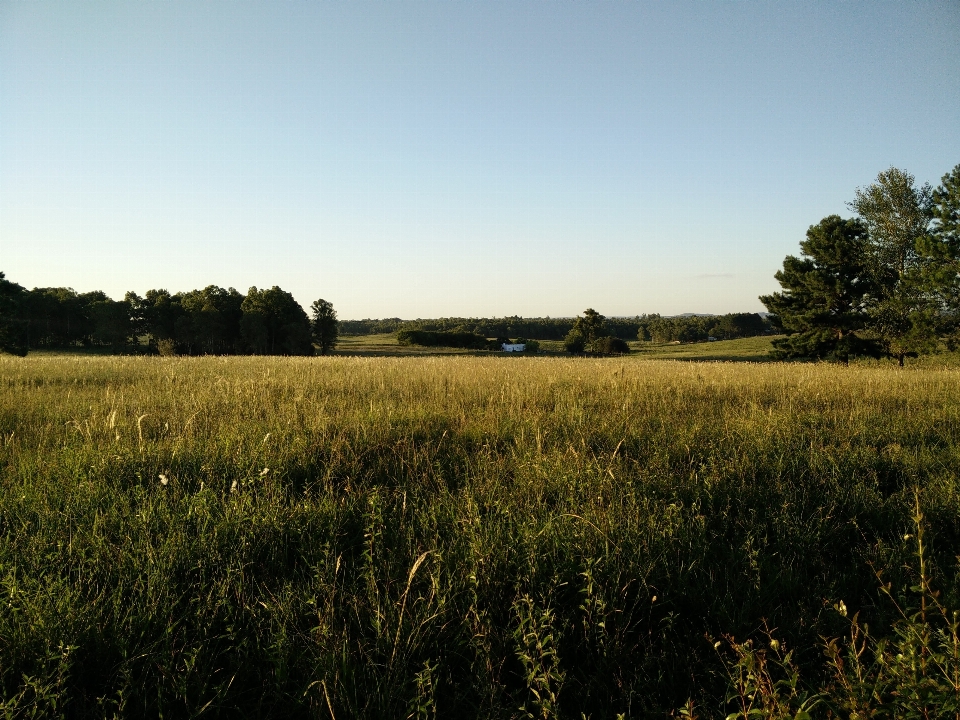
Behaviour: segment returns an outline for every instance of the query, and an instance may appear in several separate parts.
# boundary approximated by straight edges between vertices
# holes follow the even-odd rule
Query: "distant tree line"
[[[960,345],[960,165],[956,166],[935,190],[928,184],[917,188],[913,174],[895,167],[880,173],[873,184],[856,190],[853,201],[847,205],[856,215],[848,220],[832,214],[810,228],[800,246],[800,257],[788,256],[775,276],[783,291],[759,298],[776,317],[788,336],[774,342],[776,357],[824,359],[846,362],[854,356],[891,357],[903,365],[906,358]]]
[[[402,329],[396,334],[400,345],[414,345],[432,347],[441,347],[482,350],[499,350],[501,346],[486,337],[469,332],[447,331],[436,331],[413,329]]]
[[[518,337],[541,340],[563,340],[575,324],[575,318],[524,318],[517,315],[500,318],[462,318],[454,317],[430,319],[402,320],[396,319],[341,321],[341,333],[359,335],[386,333],[395,333],[401,330],[418,330],[436,332],[470,333],[484,337]],[[634,339],[645,315],[632,318],[610,318],[608,323],[614,335],[627,339]]]
[[[341,334],[346,335],[355,335],[359,336],[377,334],[392,334],[397,332],[408,322],[398,318],[387,318],[383,319],[340,320],[339,325]]]
[[[567,351],[573,354],[581,354],[586,353],[604,355],[629,353],[630,351],[626,341],[613,335],[605,317],[593,309],[588,308],[583,315],[576,318],[571,329],[564,339],[564,345]]]
[[[438,347],[498,351],[502,349],[503,344],[520,344],[525,345],[528,352],[536,352],[539,348],[539,343],[535,340],[528,340],[522,337],[518,337],[512,340],[506,336],[501,336],[494,338],[488,338],[475,333],[452,331],[436,331],[405,328],[398,331],[397,336],[400,345],[414,345],[430,347]]]
[[[775,329],[772,323],[758,313],[732,313],[720,316],[690,316],[672,317],[648,316],[639,328],[637,336],[639,340],[658,342],[698,342],[712,340],[727,340],[758,336],[772,333]]]
[[[149,351],[165,354],[203,355],[208,354],[307,355],[328,353],[334,348],[339,332],[336,313],[329,302],[318,299],[311,307],[311,318],[289,293],[276,286],[262,290],[252,286],[245,295],[232,288],[226,289],[212,285],[201,290],[172,294],[165,290],[150,290],[143,297],[129,291],[123,300],[114,301],[101,291],[78,293],[69,288],[35,288],[29,291],[9,281],[0,272],[0,350],[24,356],[31,349],[64,349],[84,347],[101,347],[121,351]]]
[[[468,333],[486,338],[505,337],[522,337],[543,340],[562,340],[574,323],[574,318],[524,318],[517,315],[503,318],[465,318],[451,317],[430,319],[403,320],[396,318],[341,321],[341,332],[345,335],[361,335],[387,333],[396,333],[402,330],[437,332]]]
[[[725,315],[662,317],[658,314],[605,318],[604,323],[608,336],[626,340],[638,339],[659,342],[679,341],[684,342],[706,341],[710,336],[719,339],[733,339],[773,333],[772,324],[757,313],[734,313]],[[564,340],[576,324],[578,318],[527,318],[514,316],[501,318],[449,318],[406,320],[397,319],[340,321],[340,332],[345,335],[362,335],[413,331],[467,333],[486,338],[503,337],[517,337],[540,340]]]

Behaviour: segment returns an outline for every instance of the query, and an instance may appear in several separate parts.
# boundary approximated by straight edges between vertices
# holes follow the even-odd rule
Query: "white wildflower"
[[[237,480],[233,480],[232,484],[231,485],[230,490],[231,494],[236,492],[238,488],[238,484]]]
[[[159,476],[160,483],[164,486],[167,486],[169,482],[169,478],[166,474],[162,473]]]
[[[260,472],[259,475],[262,477],[266,475],[271,471],[268,467],[264,467]]]

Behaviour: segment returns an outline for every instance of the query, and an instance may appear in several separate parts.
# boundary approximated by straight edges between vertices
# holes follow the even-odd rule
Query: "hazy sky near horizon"
[[[845,204],[880,171],[895,165],[934,185],[960,160],[960,2],[575,2],[454,0],[441,2],[64,2],[0,0],[0,269],[20,285],[101,289],[118,299],[128,290],[282,286],[306,306],[320,296],[332,302],[341,317],[570,316],[590,306],[606,314],[761,311],[757,295],[779,289],[773,275],[815,222],[830,214],[851,215]]]

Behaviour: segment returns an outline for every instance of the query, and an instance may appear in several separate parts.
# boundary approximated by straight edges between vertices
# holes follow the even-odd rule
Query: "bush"
[[[608,336],[598,339],[594,344],[594,351],[605,354],[626,354],[630,352],[628,344],[623,340],[616,337]]]
[[[568,353],[575,354],[583,353],[585,346],[585,340],[582,334],[578,330],[574,329],[569,332],[564,340],[564,346]]]
[[[403,329],[399,331],[397,337],[400,345],[415,345],[431,347],[442,347],[485,350],[490,348],[487,338],[473,333],[463,332],[441,332]],[[494,349],[499,349],[501,345],[497,344]]]
[[[174,356],[179,354],[174,340],[169,338],[163,338],[165,339],[158,340],[156,344],[158,354],[162,356]]]

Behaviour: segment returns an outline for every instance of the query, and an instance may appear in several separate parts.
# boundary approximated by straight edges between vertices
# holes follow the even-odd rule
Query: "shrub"
[[[623,340],[616,337],[608,336],[599,339],[593,343],[593,351],[605,354],[626,354],[630,352],[628,344]]]

